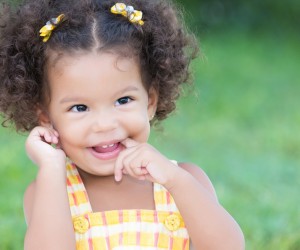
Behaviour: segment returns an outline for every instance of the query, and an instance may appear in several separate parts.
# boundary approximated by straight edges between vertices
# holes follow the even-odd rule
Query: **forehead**
[[[72,67],[76,66],[80,67],[86,66],[87,63],[91,63],[92,59],[98,59],[103,58],[103,60],[108,61],[110,66],[115,68],[117,70],[123,71],[127,71],[133,68],[137,68],[140,73],[139,61],[137,57],[126,54],[116,50],[117,51],[107,50],[103,51],[99,50],[100,51],[95,51],[91,52],[83,51],[70,52],[66,53],[53,51],[49,51],[47,54],[46,72],[49,77],[49,72],[53,73],[53,71],[57,74],[62,74],[68,67]],[[101,64],[100,60],[97,61]],[[90,60],[85,60],[89,58]]]
[[[47,82],[49,86],[49,92],[50,102],[55,101],[62,98],[66,95],[77,95],[89,97],[96,99],[99,98],[105,98],[110,94],[112,94],[130,86],[142,90],[146,90],[140,74],[139,66],[134,57],[123,57],[118,54],[109,52],[96,53],[95,52],[87,53],[78,52],[73,54],[52,55],[51,61],[49,61],[47,76]]]

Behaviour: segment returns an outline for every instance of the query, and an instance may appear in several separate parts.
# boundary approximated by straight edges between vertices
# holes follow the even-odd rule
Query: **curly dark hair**
[[[115,4],[115,0],[27,0],[15,9],[7,4],[3,4],[1,8],[0,33],[0,110],[5,119],[3,125],[14,123],[17,130],[28,131],[38,125],[37,106],[45,103],[45,95],[49,94],[49,89],[47,85],[47,63],[52,50],[59,54],[72,53],[79,50],[90,52],[101,44],[101,49],[119,48],[125,55],[130,47],[130,53],[136,55],[140,63],[143,83],[147,89],[154,87],[159,96],[155,117],[157,121],[165,119],[175,108],[175,103],[179,96],[181,83],[188,83],[190,79],[189,65],[191,60],[196,56],[198,47],[195,37],[187,31],[182,21],[182,14],[169,0],[124,0],[123,2],[143,12],[144,25],[133,24],[121,15],[115,15],[110,12],[110,8]],[[54,30],[49,40],[45,44],[39,34],[39,30],[47,21],[63,13],[67,19]]]

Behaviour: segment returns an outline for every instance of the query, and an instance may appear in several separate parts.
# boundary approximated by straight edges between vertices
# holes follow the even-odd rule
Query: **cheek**
[[[78,144],[78,145],[82,142],[80,134],[81,134],[83,128],[81,126],[81,128],[76,124],[72,123],[74,124],[61,124],[55,125],[54,123],[54,128],[56,129],[59,134],[60,143],[61,143],[63,147],[65,147],[70,144]]]
[[[138,116],[135,116],[130,119],[129,118],[127,124],[129,135],[129,136],[136,140],[140,142],[147,142],[148,138],[150,134],[150,123],[147,115],[142,115]]]

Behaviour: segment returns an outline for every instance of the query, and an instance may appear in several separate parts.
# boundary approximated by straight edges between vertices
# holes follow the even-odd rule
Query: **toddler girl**
[[[171,2],[164,0],[127,0],[120,3],[110,0],[27,0],[16,9],[3,5],[2,9],[0,53],[1,60],[0,79],[0,110],[5,116],[5,123],[13,122],[18,131],[30,131],[26,144],[27,155],[38,167],[37,179],[25,190],[24,209],[28,227],[25,238],[25,249],[65,249],[190,249],[192,244],[194,249],[243,249],[244,241],[239,226],[218,202],[211,182],[200,168],[190,163],[178,163],[168,159],[156,149],[147,143],[150,131],[150,124],[164,119],[175,107],[175,102],[179,95],[180,85],[189,79],[188,66],[196,51],[192,36],[185,31],[179,13]]]

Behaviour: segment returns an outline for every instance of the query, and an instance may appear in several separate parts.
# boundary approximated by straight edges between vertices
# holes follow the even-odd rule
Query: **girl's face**
[[[149,119],[155,114],[157,99],[156,91],[147,91],[142,83],[139,67],[134,59],[124,58],[112,53],[105,52],[97,53],[92,53],[73,56],[62,56],[48,71],[48,77],[50,89],[50,101],[47,115],[41,115],[41,125],[52,126],[58,131],[61,145],[67,156],[80,168],[86,172],[95,175],[113,175],[115,161],[119,154],[125,147],[120,143],[128,137],[140,143],[147,142],[150,131]]]

